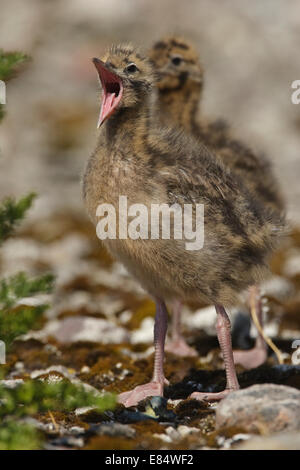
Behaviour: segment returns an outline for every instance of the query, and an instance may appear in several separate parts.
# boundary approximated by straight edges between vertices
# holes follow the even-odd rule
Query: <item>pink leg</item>
[[[258,334],[255,345],[252,349],[244,351],[239,351],[241,350],[234,351],[234,360],[235,364],[239,364],[247,369],[251,369],[257,367],[265,362],[267,358],[267,345],[262,335],[258,330]],[[250,307],[252,303],[255,307],[257,318],[261,326],[263,325],[263,316],[261,300],[259,289],[257,286],[252,286],[249,291]]]
[[[170,352],[178,356],[187,357],[193,357],[197,356],[197,352],[187,344],[185,340],[180,331],[181,327],[181,318],[182,304],[179,300],[173,301],[172,316],[172,321],[171,326],[172,324],[171,335],[171,340],[167,342],[166,347],[165,346],[166,351]]]
[[[118,396],[118,401],[127,407],[134,406],[138,404],[142,400],[148,397],[155,396],[163,396],[163,392],[164,384],[169,382],[165,378],[163,370],[164,352],[165,336],[166,338],[168,316],[165,304],[163,301],[156,299],[156,312],[154,330],[154,343],[155,349],[153,378],[149,383],[135,387],[133,390],[122,393]]]
[[[222,353],[225,366],[227,384],[226,382],[226,388],[224,391],[216,393],[196,392],[192,393],[190,397],[201,400],[213,401],[220,400],[233,391],[239,389],[239,386],[235,370],[233,356],[231,340],[231,330],[230,321],[225,310],[223,306],[219,305],[216,305],[217,319],[216,327],[217,329],[217,334]]]

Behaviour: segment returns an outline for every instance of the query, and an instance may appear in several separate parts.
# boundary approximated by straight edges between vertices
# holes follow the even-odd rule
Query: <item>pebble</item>
[[[83,447],[84,445],[84,440],[85,439],[72,436],[63,436],[56,439],[53,439],[51,442],[52,446],[67,447]]]
[[[98,435],[104,435],[113,437],[117,436],[119,437],[134,438],[136,434],[136,431],[128,425],[114,422],[110,422],[108,423],[98,424],[90,426],[89,431]]]
[[[216,429],[238,428],[240,432],[259,434],[269,434],[282,431],[293,431],[300,430],[300,391],[294,388],[282,385],[268,384],[261,384],[233,392],[220,402],[216,410]]]
[[[74,316],[65,318],[59,321],[57,320],[50,321],[42,331],[44,336],[46,337],[50,335],[62,343],[67,343],[79,341],[87,341],[96,342],[104,344],[116,344],[128,341],[128,332],[124,328],[116,326],[116,324],[108,320],[85,316]]]
[[[94,410],[96,408],[89,406],[85,406],[87,407],[82,407],[76,408],[74,412],[76,416],[80,416],[82,417],[88,414],[89,412]]]
[[[25,382],[24,381],[23,379],[9,379],[7,380],[0,380],[0,387],[1,385],[9,389],[14,389]]]

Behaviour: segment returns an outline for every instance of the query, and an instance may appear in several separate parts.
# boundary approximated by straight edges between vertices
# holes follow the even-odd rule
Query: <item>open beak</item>
[[[103,94],[102,101],[98,123],[97,128],[101,126],[105,120],[109,118],[112,114],[121,100],[123,92],[123,87],[121,79],[114,73],[108,69],[104,62],[97,58],[92,58],[93,62],[98,72],[101,83],[103,90]]]

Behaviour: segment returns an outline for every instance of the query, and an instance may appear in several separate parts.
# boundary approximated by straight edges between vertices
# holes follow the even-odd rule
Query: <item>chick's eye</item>
[[[182,63],[183,59],[181,57],[177,56],[176,56],[172,58],[171,61],[173,65],[178,66]]]
[[[126,67],[126,71],[130,73],[134,73],[138,71],[138,70],[137,66],[133,63],[131,64],[130,64]]]

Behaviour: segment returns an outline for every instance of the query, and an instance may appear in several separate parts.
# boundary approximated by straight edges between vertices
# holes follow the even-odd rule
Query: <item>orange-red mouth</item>
[[[98,72],[101,83],[102,84],[103,92],[102,102],[100,112],[97,128],[101,126],[105,120],[109,118],[113,113],[118,105],[122,97],[123,91],[123,87],[121,79],[116,74],[112,72],[107,68],[106,64],[99,59],[93,57],[93,62]]]

